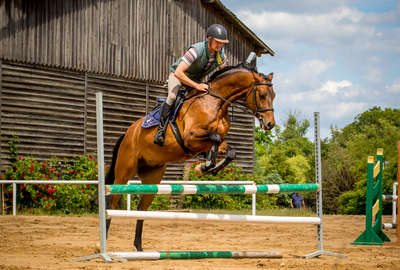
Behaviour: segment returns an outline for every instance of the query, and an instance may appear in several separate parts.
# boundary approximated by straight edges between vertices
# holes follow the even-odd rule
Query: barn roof
[[[222,17],[223,17],[228,21],[229,21],[238,27],[241,32],[248,38],[252,41],[253,41],[257,48],[256,52],[259,57],[262,54],[269,54],[272,56],[275,54],[273,50],[268,46],[250,29],[231,11],[219,0],[202,0],[203,3],[208,4],[214,5],[215,8],[221,12]]]

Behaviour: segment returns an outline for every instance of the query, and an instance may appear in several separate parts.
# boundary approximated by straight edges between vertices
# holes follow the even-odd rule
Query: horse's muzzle
[[[270,121],[268,123],[267,121],[266,128],[267,130],[271,130],[275,125],[276,124]]]
[[[270,121],[271,120],[266,121],[262,115],[258,113],[256,115],[257,119],[258,118],[261,128],[263,128],[265,130],[270,130],[275,126],[275,122],[274,120]]]

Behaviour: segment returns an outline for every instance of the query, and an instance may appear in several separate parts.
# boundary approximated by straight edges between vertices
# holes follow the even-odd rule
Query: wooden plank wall
[[[226,21],[211,4],[203,4],[198,0],[134,0],[71,0],[67,1],[57,0],[39,0],[35,1],[15,0],[10,0],[0,6],[0,59],[56,67],[95,74],[103,74],[127,78],[161,83],[166,80],[169,72],[169,66],[179,58],[191,44],[205,39],[205,31],[211,23],[220,23],[226,26],[229,33],[230,43],[226,45],[226,51],[229,59],[229,63],[233,65],[245,60],[247,56],[254,48],[251,42],[243,37],[236,26]]]

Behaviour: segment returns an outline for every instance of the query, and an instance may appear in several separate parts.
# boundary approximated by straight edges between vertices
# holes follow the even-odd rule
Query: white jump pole
[[[100,225],[100,256],[104,258],[104,260],[108,261],[112,261],[107,252],[106,228],[105,209],[106,208],[105,201],[105,190],[104,151],[103,125],[103,106],[102,93],[98,92],[96,95],[96,112],[97,134],[97,140],[98,162],[98,182],[99,180],[98,188],[99,198],[98,196],[99,203],[99,207]]]
[[[102,258],[108,262],[113,261],[107,252],[106,226],[105,209],[106,211],[105,198],[105,191],[104,150],[103,123],[103,106],[102,93],[98,92],[96,95],[96,120],[97,138],[98,172],[98,195],[99,207],[100,247],[100,253],[92,255],[75,258],[72,260],[79,261],[88,260],[96,258]]]
[[[106,210],[106,214],[107,218],[132,218],[136,219],[157,220],[181,220],[194,221],[198,220],[207,221],[232,222],[238,222],[242,223],[246,222],[251,223],[295,223],[299,224],[303,223],[308,224],[320,224],[321,220],[319,217],[309,217],[265,216],[242,215],[238,215],[201,213],[192,213],[170,212],[141,211],[111,210]]]

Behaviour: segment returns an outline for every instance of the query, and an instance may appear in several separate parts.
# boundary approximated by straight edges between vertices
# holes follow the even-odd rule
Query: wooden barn
[[[227,27],[230,42],[225,48],[230,64],[234,65],[244,61],[250,52],[274,55],[273,51],[218,0],[8,0],[0,0],[0,170],[9,165],[9,141],[15,134],[20,138],[19,153],[24,156],[31,156],[43,160],[55,156],[59,158],[69,158],[96,152],[95,93],[102,90],[104,102],[104,127],[106,163],[110,161],[113,147],[118,137],[125,132],[129,125],[152,110],[156,103],[156,97],[166,97],[167,91],[163,86],[168,75],[170,65],[185,52],[189,45],[205,39],[206,28],[213,23],[220,23]],[[242,109],[233,109],[234,119],[227,141],[237,150],[238,162],[245,172],[252,173],[254,165],[254,119],[252,115],[243,113]],[[176,179],[181,177],[183,164],[172,164],[168,168],[165,178]]]

